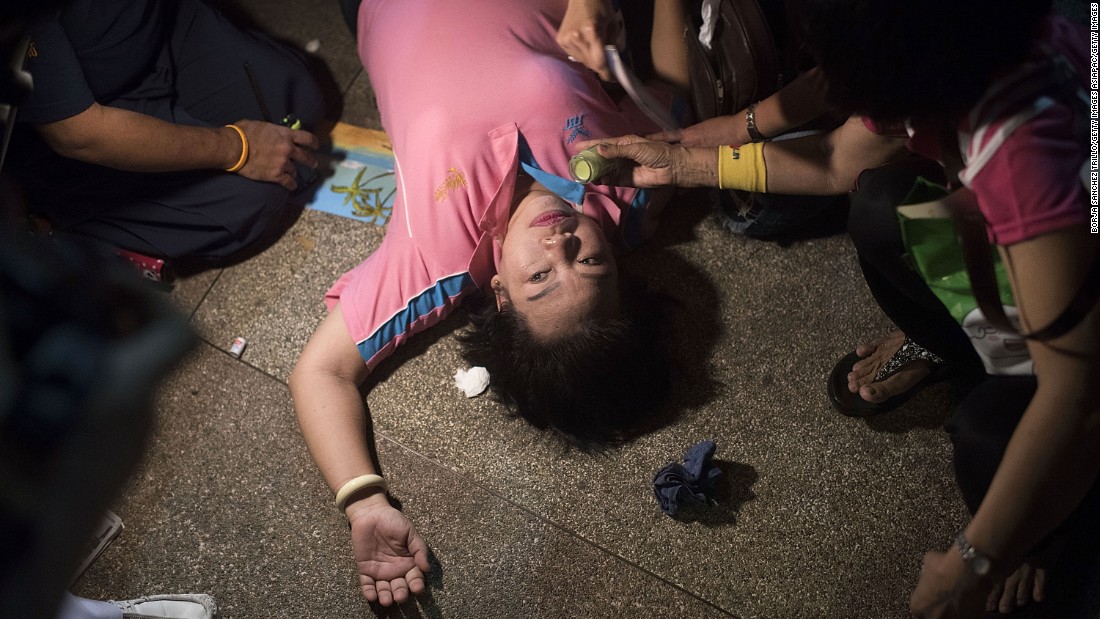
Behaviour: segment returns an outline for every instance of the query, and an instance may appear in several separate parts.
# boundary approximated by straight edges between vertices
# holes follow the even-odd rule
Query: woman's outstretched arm
[[[338,304],[321,323],[302,352],[290,378],[290,387],[300,427],[312,457],[332,491],[336,493],[349,481],[365,475],[377,474],[366,434],[367,410],[359,389],[369,371],[346,328],[341,308]],[[376,601],[384,606],[407,601],[410,594],[421,593],[425,587],[425,575],[429,570],[426,545],[405,516],[391,506],[382,487],[372,486],[353,493],[346,501],[345,514],[350,522],[354,558],[357,563],[363,595],[370,601]]]

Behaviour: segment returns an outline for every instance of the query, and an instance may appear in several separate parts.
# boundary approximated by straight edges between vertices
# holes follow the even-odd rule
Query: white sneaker
[[[149,596],[125,601],[110,601],[122,609],[123,613],[123,619],[218,619],[216,603],[211,596],[203,594],[169,594]]]

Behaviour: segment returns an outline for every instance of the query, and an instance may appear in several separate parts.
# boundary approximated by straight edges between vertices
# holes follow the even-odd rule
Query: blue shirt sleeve
[[[26,68],[33,80],[33,91],[19,108],[17,120],[37,124],[53,122],[74,116],[88,109],[95,101],[73,47],[58,20],[54,18],[38,24],[30,29],[31,46],[28,50]]]

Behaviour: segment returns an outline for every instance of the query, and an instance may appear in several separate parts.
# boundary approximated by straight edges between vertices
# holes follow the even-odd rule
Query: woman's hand
[[[598,184],[629,186],[644,188],[665,186],[696,187],[717,187],[717,153],[716,149],[702,148],[692,149],[659,141],[653,141],[637,136],[623,136],[621,137],[592,140],[577,144],[578,150],[598,145],[598,153],[605,158],[623,160],[618,173],[599,180]]]
[[[570,57],[598,74],[602,80],[607,81],[611,79],[604,51],[605,41],[614,39],[615,33],[610,31],[615,25],[611,8],[608,0],[570,0],[556,38],[557,42]]]
[[[378,493],[349,504],[346,510],[351,526],[351,538],[354,558],[358,567],[361,590],[367,600],[385,606],[407,602],[410,594],[419,594],[425,590],[425,574],[430,571],[425,543],[404,515],[389,504],[384,493]]]
[[[920,619],[948,619],[952,618],[967,619],[981,616],[986,607],[986,602],[992,583],[988,578],[980,579],[969,571],[965,565],[959,552],[953,548],[946,552],[930,551],[925,554],[918,582],[916,587],[910,598],[910,612],[913,617]]]
[[[291,191],[297,189],[295,161],[313,169],[318,165],[313,151],[319,147],[318,139],[312,133],[302,130],[293,130],[283,126],[266,122],[250,120],[241,120],[235,124],[243,130],[249,142],[249,154],[247,162],[237,173],[253,180],[277,183]]]
[[[664,142],[653,141],[637,136],[625,136],[621,137],[589,141],[579,144],[578,148],[583,149],[598,145],[597,153],[608,159],[621,159],[618,173],[612,176],[599,179],[600,184],[641,187],[655,187],[673,184],[675,177],[675,147]]]

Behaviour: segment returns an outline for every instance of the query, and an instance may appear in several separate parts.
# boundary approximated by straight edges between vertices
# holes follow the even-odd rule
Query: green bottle
[[[570,170],[575,180],[584,183],[590,183],[601,177],[613,172],[617,168],[618,161],[603,157],[597,151],[597,146],[593,146],[578,153],[570,159],[569,164]]]

